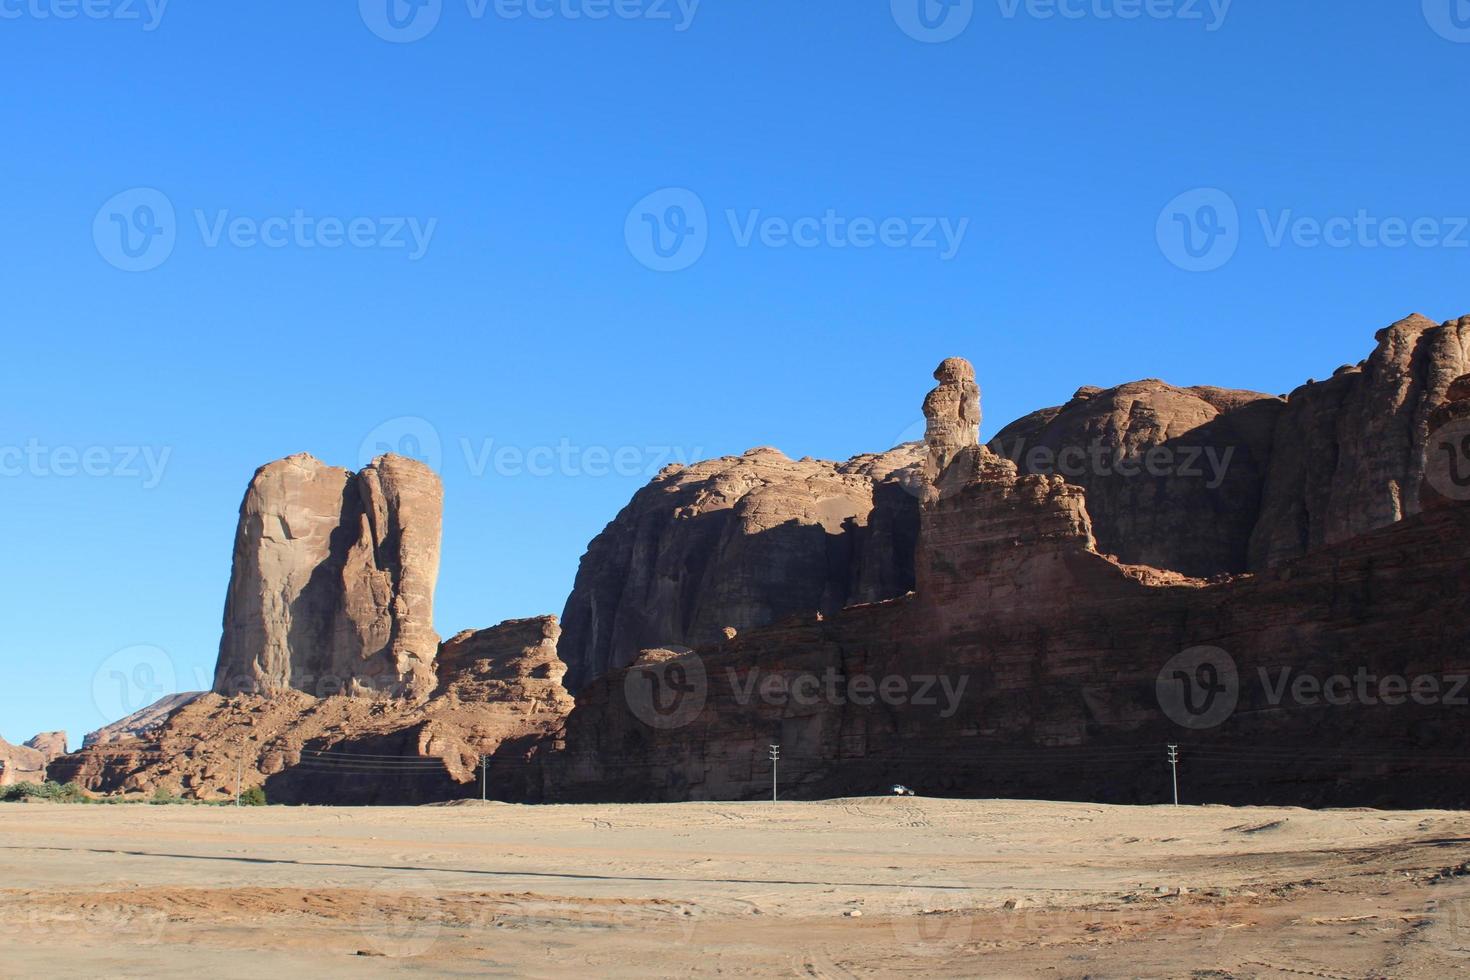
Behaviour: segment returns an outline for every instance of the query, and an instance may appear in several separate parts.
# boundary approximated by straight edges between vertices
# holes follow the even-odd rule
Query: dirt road
[[[336,977],[415,973],[439,976],[650,976],[1445,977],[1470,971],[1469,813],[1130,807],[1027,802],[873,798],[820,802],[526,807],[500,804],[386,809],[0,805],[0,976],[32,976],[61,970],[100,976]]]

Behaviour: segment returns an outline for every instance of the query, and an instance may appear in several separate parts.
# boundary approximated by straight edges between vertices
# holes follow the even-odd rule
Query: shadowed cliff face
[[[433,658],[439,639],[432,626],[433,595],[438,568],[443,491],[437,476],[419,462],[392,455],[382,456],[356,475],[301,453],[258,469],[242,503],[214,688],[217,693],[303,691],[320,697],[338,693],[423,697],[434,687]]]
[[[739,630],[764,625],[795,612],[834,613],[849,604],[901,595],[911,588],[918,501],[904,486],[905,470],[920,461],[921,449],[909,445],[879,456],[862,456],[842,464],[808,459],[793,461],[771,448],[683,467],[670,467],[641,492],[589,546],[564,613],[560,655],[568,666],[567,682],[571,690],[611,668],[631,663],[642,649],[709,642],[729,627]]]
[[[796,799],[874,793],[900,781],[925,794],[1161,803],[1169,798],[1164,745],[1180,744],[1191,802],[1459,807],[1470,803],[1462,772],[1470,734],[1464,720],[1470,661],[1463,639],[1470,627],[1470,488],[1432,470],[1426,481],[1451,487],[1424,513],[1319,549],[1265,572],[1210,581],[1118,561],[1098,552],[1085,491],[1058,476],[1027,474],[986,448],[948,440],[935,447],[921,511],[916,594],[824,617],[801,617],[669,658],[652,658],[587,685],[567,723],[566,750],[544,755],[550,794],[556,798],[651,800],[753,798],[771,792],[766,743],[780,742],[782,792]],[[1444,426],[1470,421],[1469,377],[1455,389],[1468,397],[1432,414],[1433,445],[1445,441]],[[932,406],[949,410],[963,400],[936,399]]]
[[[1200,577],[1246,570],[1249,542],[1259,514],[1276,421],[1285,406],[1284,400],[1253,392],[1206,388],[1181,389],[1153,379],[1104,390],[1084,387],[1064,406],[1035,413],[1005,427],[988,445],[1027,473],[1059,476],[1084,491],[1099,550],[1128,563],[1146,564]]]
[[[1107,389],[1083,388],[1064,406],[1040,410],[1003,428],[988,446],[1025,473],[1055,477],[1081,495],[1084,520],[1099,552],[1127,563],[1203,578],[1263,569],[1417,513],[1429,415],[1443,400],[1448,383],[1469,368],[1470,318],[1441,325],[1414,315],[1379,332],[1377,348],[1365,362],[1284,397],[1212,387],[1181,388],[1150,379]],[[710,643],[727,626],[748,630],[787,617],[901,596],[912,587],[919,456],[931,470],[930,493],[943,491],[932,476],[976,443],[981,414],[973,367],[953,357],[934,372],[939,385],[925,398],[927,448],[907,447],[844,464],[789,460],[770,449],[666,472],[644,489],[587,549],[564,614],[566,631],[561,650],[574,691],[605,671],[632,663],[640,649]]]

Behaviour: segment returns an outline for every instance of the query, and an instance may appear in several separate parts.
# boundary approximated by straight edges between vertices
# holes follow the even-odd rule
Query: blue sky
[[[1374,330],[1414,310],[1442,320],[1470,312],[1466,108],[1470,2],[1445,0],[1390,4],[1181,0],[978,0],[918,11],[919,0],[738,2],[535,0],[536,18],[518,1],[433,0],[413,18],[405,0],[353,3],[148,4],[128,0],[2,0],[0,16],[5,351],[0,367],[0,595],[5,596],[0,734],[13,741],[64,726],[74,741],[147,693],[206,685],[215,659],[237,505],[255,466],[298,450],[347,466],[380,441],[433,455],[446,483],[445,541],[436,616],[441,633],[561,609],[585,545],[662,462],[775,445],[790,454],[843,458],[909,437],[933,366],[947,354],[972,358],[984,391],[985,432],[1078,388],[1148,377],[1282,392],[1368,354]]]

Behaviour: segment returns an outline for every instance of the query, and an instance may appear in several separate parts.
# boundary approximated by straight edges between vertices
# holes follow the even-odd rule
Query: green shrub
[[[244,806],[263,806],[267,805],[267,798],[263,787],[259,786],[252,786],[244,791],[240,796],[240,803]]]
[[[80,785],[75,782],[68,782],[60,787],[59,792],[55,798],[58,802],[73,803],[89,803],[90,799]]]
[[[72,781],[64,785],[52,781],[42,783],[24,782],[0,788],[0,802],[15,802],[31,798],[66,803],[84,803],[90,800],[79,785]]]
[[[184,802],[182,798],[174,793],[165,786],[161,785],[156,788],[153,797],[148,801],[152,804],[157,805],[164,805],[181,804]]]

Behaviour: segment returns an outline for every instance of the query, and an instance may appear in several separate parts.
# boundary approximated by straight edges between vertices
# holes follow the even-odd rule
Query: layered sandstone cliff
[[[300,453],[258,469],[241,505],[214,687],[215,693],[277,693],[293,689],[321,696],[337,693],[418,698],[428,695],[435,683],[433,660],[439,639],[432,626],[433,596],[439,561],[443,491],[438,477],[420,462],[390,454],[378,458],[356,475]]]
[[[921,456],[920,447],[904,446],[880,455],[860,456],[845,463],[790,459],[775,449],[764,448],[687,467],[667,467],[589,544],[564,613],[560,655],[568,666],[568,686],[573,690],[610,669],[631,663],[643,648],[695,645],[717,639],[727,627],[743,631],[797,612],[833,613],[849,604],[902,595],[911,588],[918,503],[906,484]]]
[[[963,434],[933,446],[922,512],[916,594],[823,617],[801,617],[665,660],[656,658],[587,685],[567,723],[566,751],[545,756],[549,793],[557,798],[640,799],[752,798],[771,792],[767,743],[781,744],[781,785],[791,797],[876,793],[899,781],[926,793],[1162,802],[1170,791],[1164,746],[1179,745],[1186,798],[1194,802],[1465,806],[1470,800],[1461,774],[1470,736],[1462,717],[1470,659],[1462,640],[1470,626],[1470,505],[1446,493],[1430,511],[1314,551],[1270,571],[1209,581],[1115,560],[1097,550],[1085,491],[1057,476],[1027,474],[982,446],[964,446],[965,418],[951,413],[930,431]],[[948,413],[955,399],[930,401]]]

